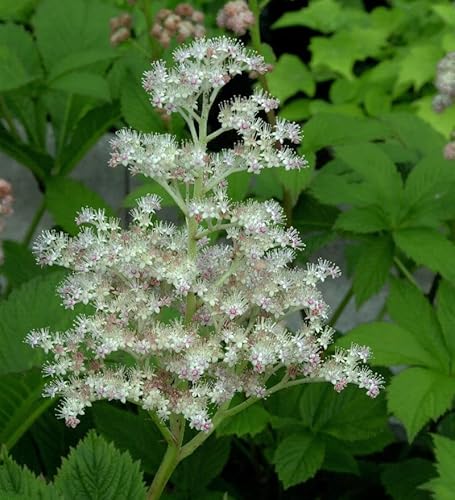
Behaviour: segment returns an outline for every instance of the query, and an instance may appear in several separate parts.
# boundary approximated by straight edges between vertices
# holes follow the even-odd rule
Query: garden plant
[[[455,125],[455,6],[449,0],[307,0],[193,1],[188,4],[172,0],[5,0],[0,5],[0,230],[17,236],[0,242],[0,498],[54,499],[357,499],[372,498],[452,500],[455,489],[455,181],[453,129]],[[102,196],[120,177],[99,189],[94,173],[109,170],[123,177],[127,193],[116,205]],[[24,204],[22,179],[36,192],[37,210],[24,227],[14,227]],[[108,140],[110,155],[81,181],[79,165]]]

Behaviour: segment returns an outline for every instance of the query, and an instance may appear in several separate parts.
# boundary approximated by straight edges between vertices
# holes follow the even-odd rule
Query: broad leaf
[[[110,90],[107,81],[102,76],[92,73],[79,71],[69,73],[65,73],[49,83],[49,88],[53,90],[59,90],[69,94],[75,94],[97,99],[103,101],[110,101]]]
[[[63,497],[57,493],[56,489],[51,485],[46,484],[44,480],[35,476],[31,471],[26,468],[21,467],[8,457],[0,467],[0,495],[2,499],[9,500],[15,498],[18,500],[22,499],[39,500],[63,500]]]
[[[418,264],[429,268],[436,273],[440,273],[445,278],[455,284],[455,244],[447,239],[442,233],[430,228],[413,228],[396,230],[393,234],[394,238],[397,245],[404,253]]]
[[[3,241],[2,243],[4,256],[4,261],[0,268],[0,273],[4,274],[8,280],[9,285],[14,288],[38,275],[43,273],[43,270],[39,268],[35,262],[35,259],[31,252],[26,246],[14,241]]]
[[[330,437],[325,435],[320,435],[320,437],[325,443],[325,455],[322,469],[335,472],[347,473],[359,475],[359,468],[357,462],[347,447],[345,442]]]
[[[356,299],[357,306],[359,306],[376,293],[381,290],[388,278],[393,261],[393,244],[390,238],[386,236],[369,239],[366,243],[361,246],[361,251],[356,263],[353,278],[353,287]]]
[[[63,461],[55,480],[55,486],[64,496],[66,500],[84,499],[89,500],[110,500],[116,498],[144,499],[146,494],[141,471],[138,462],[133,462],[129,454],[120,452],[113,446],[92,431]]]
[[[408,439],[411,443],[421,428],[431,420],[436,420],[451,407],[455,392],[455,378],[424,368],[414,367],[405,370],[394,377],[387,389],[388,408],[405,426],[408,435]]]
[[[256,404],[227,419],[220,424],[217,428],[217,435],[223,436],[224,435],[235,435],[238,437],[249,435],[253,436],[263,431],[266,427],[270,420],[270,415],[260,404]]]
[[[314,476],[317,471],[323,464],[325,452],[325,444],[319,436],[304,432],[293,434],[286,437],[280,442],[276,450],[273,460],[277,474],[286,489],[294,485],[304,482]]]
[[[75,222],[76,215],[83,207],[91,207],[97,209],[104,209],[107,216],[113,216],[113,211],[98,194],[91,190],[81,183],[69,178],[55,177],[48,183],[45,195],[47,209],[53,215],[55,222],[70,234],[76,234],[78,231],[78,227]]]
[[[26,372],[10,374],[0,376],[0,443],[5,445],[10,450],[18,440],[31,426],[34,422],[52,403],[51,399],[42,397],[42,391],[44,384],[42,376],[38,369],[33,369]]]
[[[284,102],[288,98],[299,92],[303,92],[309,96],[313,96],[315,92],[315,83],[311,73],[303,62],[297,56],[288,54],[283,54],[274,66],[274,70],[269,74],[267,79],[271,94],[277,97],[280,101]]]
[[[333,228],[338,229],[338,230],[363,234],[378,232],[389,229],[389,222],[386,215],[385,215],[380,207],[374,206],[367,206],[369,207],[356,208],[343,212],[339,216]]]
[[[382,468],[381,479],[387,493],[395,500],[430,500],[430,495],[418,487],[434,476],[435,471],[431,462],[420,458],[412,458],[401,462],[396,462],[384,465]]]
[[[452,373],[455,367],[454,365],[455,353],[455,285],[443,280],[439,286],[437,296],[437,316],[442,329],[443,334],[446,346],[447,346],[450,354]]]
[[[435,434],[433,437],[435,448],[435,453],[437,462],[436,467],[438,477],[428,482],[424,487],[433,493],[433,498],[440,500],[452,500],[455,487],[455,479],[453,473],[455,465],[455,441],[446,438]]]

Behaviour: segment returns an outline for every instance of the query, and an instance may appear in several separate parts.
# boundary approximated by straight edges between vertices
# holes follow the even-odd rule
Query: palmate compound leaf
[[[0,466],[0,498],[7,500],[14,499],[19,500],[23,499],[32,500],[64,500],[63,496],[59,494],[54,486],[46,483],[43,479],[37,477],[29,470],[25,467],[21,467],[12,460],[11,458],[7,457]]]
[[[455,466],[455,441],[439,435],[434,435],[433,439],[435,447],[436,462],[436,466],[438,477],[427,482],[424,487],[432,492],[434,500],[452,500],[455,487],[455,477],[453,473]]]
[[[436,302],[437,304],[437,316],[441,326],[446,345],[450,353],[451,369],[453,371],[455,367],[454,365],[455,361],[455,286],[444,280],[439,285]]]
[[[259,404],[255,404],[221,423],[217,428],[217,436],[231,435],[235,435],[238,437],[249,435],[253,436],[263,431],[266,427],[270,420],[270,414]]]
[[[146,493],[141,470],[138,462],[133,462],[130,455],[126,452],[120,452],[114,446],[92,432],[90,432],[85,439],[80,442],[78,446],[71,451],[68,457],[64,459],[55,479],[55,485],[58,491],[62,493],[66,500],[98,500],[129,499],[140,500],[145,499]]]
[[[277,447],[273,460],[277,474],[285,489],[305,481],[314,476],[317,471],[323,464],[325,453],[325,443],[319,436],[309,432],[301,431],[301,432],[289,435],[284,438]]]
[[[274,66],[274,70],[270,74],[267,79],[271,94],[277,97],[281,102],[301,91],[310,96],[314,96],[316,85],[311,72],[306,66],[297,56],[288,54],[283,54]]]

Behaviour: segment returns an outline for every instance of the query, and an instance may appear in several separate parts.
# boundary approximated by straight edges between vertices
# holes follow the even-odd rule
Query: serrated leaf
[[[412,458],[408,460],[387,464],[382,467],[381,477],[381,481],[384,486],[387,493],[395,500],[430,500],[430,495],[418,487],[434,476],[434,470],[431,462],[421,458]]]
[[[11,449],[19,439],[31,426],[40,415],[52,404],[52,400],[42,398],[42,391],[44,383],[41,373],[38,369],[33,369],[26,372],[10,374],[0,376],[0,443],[5,444],[8,449]]]
[[[78,163],[88,151],[100,138],[120,117],[120,110],[118,104],[114,103],[101,106],[91,110],[78,122],[60,156],[57,160],[61,166],[61,172],[64,174],[69,173]]]
[[[370,239],[361,247],[361,251],[355,266],[353,278],[353,288],[356,300],[357,308],[372,296],[381,290],[387,280],[393,261],[393,243],[389,237],[385,236]]]
[[[310,50],[312,54],[311,65],[312,68],[327,68],[343,76],[348,79],[353,79],[352,67],[355,61],[363,60],[368,57],[377,56],[386,41],[387,35],[383,30],[358,26],[354,26],[347,30],[340,30],[330,37],[312,37],[310,44]]]
[[[118,13],[115,8],[105,2],[97,0],[73,0],[69,3],[58,0],[44,0],[39,3],[33,22],[38,46],[46,66],[50,70],[72,54],[95,50],[107,50],[111,48],[109,42],[109,19]]]
[[[260,404],[256,404],[223,421],[217,428],[217,436],[231,435],[235,435],[238,437],[249,435],[253,436],[263,431],[270,420],[270,415]]]
[[[347,473],[359,475],[359,468],[356,460],[346,447],[345,442],[322,435],[320,437],[325,441],[325,454],[324,461],[322,465],[322,469],[335,472]]]
[[[453,125],[455,122],[455,106],[450,106],[440,113],[435,113],[433,106],[433,100],[434,96],[424,96],[423,98],[417,99],[413,102],[413,106],[415,107],[417,116],[428,124],[436,131],[444,137],[449,138],[453,129]],[[452,47],[455,46],[455,43],[451,43]]]
[[[405,425],[409,442],[413,441],[418,432],[431,420],[435,420],[451,407],[455,391],[455,378],[424,368],[412,367],[394,376],[388,387],[387,391],[388,409]]]
[[[447,281],[443,280],[440,284],[438,289],[436,303],[437,301],[437,316],[442,329],[446,345],[449,351],[451,360],[455,359],[455,286]],[[451,361],[453,371],[453,360],[452,363]]]
[[[36,277],[12,291],[7,300],[0,302],[0,337],[2,341],[2,348],[0,352],[0,374],[21,372],[40,365],[43,359],[43,353],[38,349],[33,349],[23,342],[30,330],[35,329],[49,327],[56,330],[64,330],[70,327],[74,318],[81,312],[81,307],[76,307],[73,311],[65,310],[61,304],[61,299],[57,296],[56,289],[58,285],[64,278],[66,273],[59,271]]]
[[[389,445],[395,442],[396,440],[395,436],[389,428],[384,428],[381,432],[367,439],[362,440],[350,441],[344,441],[344,445],[349,452],[356,456],[363,456],[379,452]]]
[[[75,235],[78,231],[78,227],[75,222],[75,217],[81,208],[88,207],[105,210],[107,216],[113,216],[113,211],[98,194],[88,188],[80,182],[74,180],[69,178],[55,177],[48,182],[45,195],[46,203],[46,207],[53,216],[56,223],[69,233]]]
[[[439,361],[434,359],[433,355],[426,350],[424,345],[419,343],[419,337],[414,335],[407,330],[393,323],[377,322],[360,324],[337,341],[337,345],[348,348],[353,342],[361,345],[365,345],[371,348],[372,358],[368,362],[372,365],[388,366],[395,365],[416,365],[437,368],[441,365]]]
[[[406,255],[420,265],[426,266],[435,272],[440,274],[453,283],[455,283],[455,245],[439,232],[433,229],[427,228],[418,228],[401,229],[394,232],[393,236],[396,244]]]
[[[116,448],[91,431],[84,440],[64,459],[55,479],[55,486],[64,496],[66,500],[110,500],[116,498],[129,498],[137,500],[145,499],[146,493],[141,472],[138,462],[133,462],[129,454],[119,452]]]
[[[426,83],[433,80],[435,75],[435,69],[438,62],[444,54],[442,50],[434,43],[410,46],[408,51],[401,60],[395,89],[406,89],[411,84],[416,92]]]
[[[12,498],[32,500],[63,500],[63,498],[52,485],[46,484],[44,480],[35,476],[30,470],[25,467],[21,467],[8,457],[0,467],[0,497],[6,500]]]
[[[389,296],[387,300],[387,310],[391,318],[400,326],[404,329],[413,334],[416,340],[428,353],[433,359],[433,363],[427,365],[446,372],[448,371],[449,358],[444,343],[441,329],[434,310],[428,301],[416,287],[409,283],[395,279],[393,279],[391,284]]]
[[[141,412],[137,415],[125,410],[117,408],[106,403],[99,403],[93,406],[93,415],[96,428],[106,439],[113,442],[116,447],[122,451],[128,451],[131,455],[133,459],[140,460],[144,470],[149,473],[155,473],[158,469],[165,452],[166,447],[161,434],[159,432],[149,416],[145,412]],[[147,443],[146,447],[143,443]]]
[[[269,74],[267,79],[271,93],[283,102],[290,97],[301,91],[309,96],[313,96],[315,92],[315,83],[311,73],[301,59],[295,55],[285,54],[280,57],[278,61],[274,66],[273,71]]]
[[[110,91],[108,83],[102,76],[92,73],[80,71],[73,71],[75,72],[65,73],[51,81],[48,85],[50,89],[62,91],[69,94],[75,94],[97,99],[103,101],[110,101]]]
[[[383,139],[391,134],[388,126],[376,120],[329,113],[322,113],[311,118],[305,125],[303,147],[303,152],[315,152],[327,146],[333,146],[351,144],[356,144],[372,140]]]
[[[425,486],[425,488],[433,492],[433,498],[440,500],[450,500],[453,496],[453,492],[455,488],[455,480],[453,474],[453,469],[455,465],[455,441],[449,439],[445,437],[437,435],[433,435],[433,439],[435,447],[436,463],[436,468],[438,475],[438,477],[429,481]]]
[[[358,440],[373,436],[387,427],[387,418],[384,398],[380,397],[372,400],[356,387],[349,386],[342,393],[338,394],[331,384],[322,383],[318,384],[311,384],[306,387],[300,400],[300,413],[303,424],[307,426],[315,433],[324,433],[342,440]]]
[[[320,469],[323,463],[325,452],[325,444],[319,436],[302,432],[297,434],[293,434],[286,437],[280,442],[276,450],[273,460],[277,474],[285,489],[297,484],[304,482],[314,476],[318,469]]]
[[[389,229],[389,222],[387,218],[380,207],[374,206],[367,207],[355,208],[341,213],[337,219],[334,228],[343,231],[365,234],[378,232]]]
[[[179,490],[191,492],[191,498],[198,498],[198,492],[208,486],[210,482],[220,474],[229,457],[230,449],[230,438],[225,438],[215,439],[215,437],[211,437],[191,455],[179,464],[170,481],[177,486]]]
[[[286,12],[278,21],[273,24],[273,28],[283,28],[293,26],[305,26],[326,33],[335,31],[341,24],[344,21],[342,17],[342,7],[334,0],[317,0],[310,3],[310,5],[298,11]]]

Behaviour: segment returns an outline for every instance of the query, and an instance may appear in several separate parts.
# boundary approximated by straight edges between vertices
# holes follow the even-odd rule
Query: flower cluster
[[[303,245],[296,230],[285,226],[284,211],[276,201],[233,202],[227,195],[227,175],[238,170],[257,172],[266,167],[300,168],[306,165],[285,142],[298,143],[301,137],[298,125],[279,120],[273,129],[258,118],[258,112],[276,108],[277,101],[261,92],[220,105],[220,129],[207,133],[208,112],[219,87],[244,69],[261,68],[265,62],[231,39],[223,39],[199,40],[175,52],[177,66],[169,70],[160,62],[144,77],[144,85],[156,105],[180,112],[188,122],[193,141],[180,144],[170,135],[143,135],[124,130],[114,139],[111,166],[122,165],[154,178],[171,195],[184,214],[186,224],[179,226],[159,221],[160,200],[155,194],[141,198],[131,214],[132,224],[124,230],[117,219],[106,217],[103,211],[84,208],[76,219],[82,230],[74,238],[54,231],[45,231],[33,246],[40,264],[64,266],[72,271],[57,290],[68,309],[78,304],[91,304],[93,313],[79,315],[69,331],[52,333],[46,328],[29,332],[27,342],[52,354],[52,358],[44,367],[44,373],[53,378],[46,388],[46,396],[62,396],[59,414],[69,426],[76,426],[85,408],[100,399],[134,402],[166,423],[171,415],[183,415],[193,429],[210,432],[214,412],[228,404],[237,392],[248,398],[265,398],[272,391],[271,378],[282,375],[280,388],[289,380],[329,381],[338,392],[352,382],[375,398],[384,382],[365,365],[369,349],[355,345],[327,355],[333,332],[326,324],[329,309],[316,285],[339,274],[339,269],[324,259],[301,268],[292,265],[296,253]],[[207,151],[210,139],[230,128],[238,132],[240,141],[233,149],[214,154]],[[302,327],[295,333],[286,327],[285,317],[293,311],[303,311]]]
[[[0,179],[0,233],[3,228],[3,217],[12,214],[12,204],[14,200],[12,194],[12,188],[10,183],[3,179]],[[0,243],[0,264],[3,260],[3,252]]]
[[[247,4],[244,0],[236,0],[227,2],[219,12],[216,19],[217,24],[220,28],[224,28],[231,31],[240,36],[244,35],[255,22],[254,14],[249,8]]]
[[[166,9],[160,9],[156,15],[155,22],[150,31],[150,35],[158,40],[161,46],[168,47],[174,36],[179,44],[190,38],[202,38],[205,34],[204,17],[203,13],[194,9],[189,3],[181,3],[176,6],[174,10]]]

